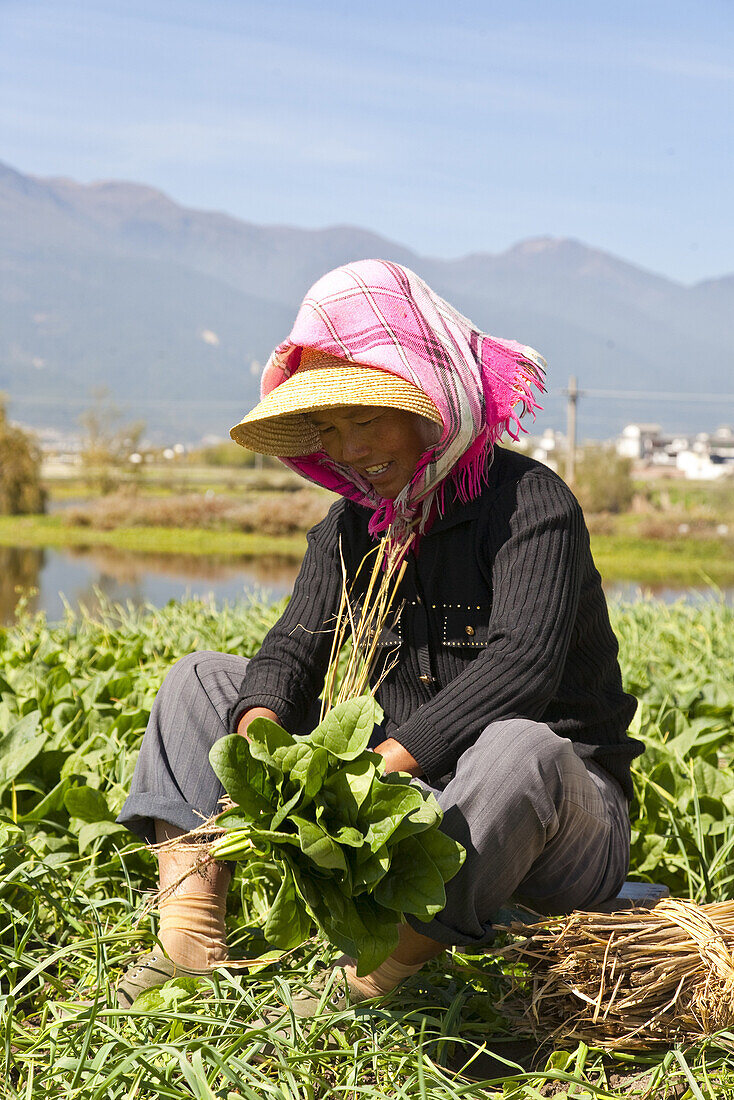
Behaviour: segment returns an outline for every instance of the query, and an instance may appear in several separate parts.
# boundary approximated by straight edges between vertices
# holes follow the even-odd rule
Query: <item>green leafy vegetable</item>
[[[401,775],[384,776],[384,759],[366,748],[380,709],[371,697],[359,697],[336,705],[309,737],[295,739],[267,718],[256,719],[247,730],[250,741],[236,734],[220,739],[210,751],[211,764],[235,805],[217,819],[228,832],[211,845],[212,855],[227,860],[251,859],[254,845],[282,867],[282,882],[265,924],[265,938],[281,949],[291,949],[308,939],[314,921],[331,941],[358,960],[358,974],[368,973],[387,957],[398,943],[398,926],[406,912],[428,922],[445,904],[444,883],[457,872],[465,855],[462,846],[438,830],[442,815],[436,799]]]
[[[201,601],[171,602],[161,610],[128,606],[47,622],[43,615],[0,630],[0,741],[5,740],[0,797],[0,984],[5,1012],[1,1095],[11,1100],[52,1100],[166,1096],[172,1100],[191,1100],[196,1091],[181,1075],[179,1058],[207,1070],[200,1095],[267,1096],[341,1097],[418,1096],[421,1072],[431,1100],[502,1095],[502,1086],[446,1084],[447,1038],[460,1032],[467,1045],[518,1037],[518,1021],[507,1016],[501,958],[460,953],[450,968],[435,964],[421,982],[401,991],[401,1020],[389,1012],[354,1017],[345,1042],[326,1050],[324,1024],[283,1028],[282,1001],[286,982],[293,994],[312,980],[315,952],[295,952],[278,966],[247,969],[255,980],[177,979],[140,997],[132,1015],[104,1010],[106,991],[98,976],[101,965],[114,981],[134,953],[155,947],[146,922],[131,927],[131,903],[155,887],[155,862],[131,834],[100,834],[79,854],[81,819],[64,802],[67,791],[84,784],[100,791],[116,814],[127,792],[150,708],[166,671],[183,652],[206,649],[253,655],[283,606],[226,606]],[[675,896],[718,902],[734,898],[734,792],[729,787],[718,802],[695,761],[701,760],[731,779],[734,748],[734,607],[723,598],[666,604],[650,599],[611,608],[625,684],[640,701],[632,732],[646,742],[647,752],[634,761],[633,846],[630,878],[665,882]],[[278,889],[273,864],[254,853],[239,864],[228,932],[235,953],[257,954],[263,946],[259,934]],[[547,1070],[569,1070],[579,1094],[603,1095],[604,1071],[633,1072],[620,1053],[616,1067],[582,1045],[550,1056]],[[687,1064],[705,1097],[734,1095],[731,1052],[715,1040],[686,1051]],[[686,1090],[669,1044],[645,1055],[651,1100]],[[352,883],[302,874],[328,909],[323,882],[362,897],[361,879],[383,874],[382,855],[364,847],[350,863]],[[543,1080],[505,1070],[505,1095],[535,1096]],[[110,699],[109,683],[125,670],[133,682],[131,694]],[[264,1065],[248,1053],[249,1044],[271,1042],[274,1054]],[[421,811],[406,817],[389,841],[392,847],[408,822],[415,826]],[[345,931],[338,949],[357,954]],[[95,700],[84,691],[99,671]],[[39,753],[29,739],[45,736]]]

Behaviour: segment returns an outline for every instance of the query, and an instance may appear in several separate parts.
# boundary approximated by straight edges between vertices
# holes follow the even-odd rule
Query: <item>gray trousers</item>
[[[492,722],[459,760],[455,771],[440,788],[415,780],[435,795],[444,813],[441,829],[464,845],[467,857],[459,873],[446,885],[447,905],[429,924],[410,918],[416,930],[444,944],[481,946],[492,941],[492,915],[512,897],[541,912],[560,913],[593,905],[617,894],[628,870],[630,829],[627,801],[618,783],[602,767],[577,757],[569,740],[558,737],[545,725],[524,718]],[[192,830],[215,811],[223,791],[207,760],[211,744],[228,732],[225,715],[237,696],[247,662],[236,655],[203,652],[186,655],[173,666],[155,699],[128,797],[118,820],[148,842],[154,841],[154,819]]]

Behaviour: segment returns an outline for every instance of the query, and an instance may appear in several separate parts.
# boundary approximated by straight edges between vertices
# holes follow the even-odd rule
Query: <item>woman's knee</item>
[[[187,692],[198,692],[201,688],[201,675],[211,671],[215,673],[222,672],[233,673],[241,678],[247,665],[247,659],[236,655],[206,650],[186,654],[179,658],[169,669],[159,690],[159,694],[163,693],[164,697],[170,694],[180,697]]]
[[[468,819],[491,820],[503,831],[512,823],[524,818],[543,832],[553,831],[568,790],[579,785],[584,779],[576,773],[585,771],[583,763],[577,758],[569,741],[559,737],[546,725],[524,719],[509,719],[491,724],[461,757],[451,782],[436,795],[446,814],[451,815],[453,808]]]
[[[169,680],[175,681],[181,678],[187,679],[194,674],[201,663],[206,660],[217,656],[221,657],[226,655],[216,653],[216,651],[205,651],[195,651],[184,655],[176,660],[167,673],[164,683]]]
[[[156,696],[156,701],[159,707],[165,704],[170,700],[180,700],[184,695],[198,684],[196,672],[198,661],[201,655],[198,651],[181,656],[168,670]]]
[[[527,723],[530,728],[523,731],[528,760],[527,766],[534,772],[536,768],[547,786],[558,788],[558,794],[562,795],[565,784],[574,780],[579,776],[586,778],[586,769],[574,750],[572,742],[568,739],[559,736],[543,723]]]
[[[513,786],[521,785],[525,779],[540,777],[553,786],[566,771],[576,769],[579,763],[570,741],[555,734],[546,724],[523,718],[514,718],[491,723],[481,734],[475,743],[460,760],[459,766],[464,773],[473,775],[477,785],[486,785],[489,776],[494,775],[500,783],[511,781]]]

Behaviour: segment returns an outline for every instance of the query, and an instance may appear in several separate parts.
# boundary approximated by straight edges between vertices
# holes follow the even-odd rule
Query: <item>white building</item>
[[[734,466],[725,460],[716,461],[714,456],[692,450],[681,450],[676,457],[676,468],[684,472],[686,478],[698,480],[714,480],[728,475],[734,471]]]
[[[649,424],[629,424],[623,430],[616,443],[617,454],[648,465],[667,466],[680,471],[689,479],[714,480],[734,473],[734,433],[730,427],[719,427],[712,433],[699,433],[694,436],[664,436],[659,425]]]
[[[633,424],[626,425],[617,441],[616,448],[618,454],[622,457],[630,458],[634,460],[641,460],[652,456],[656,442],[661,438],[661,426],[657,424]]]
[[[567,447],[566,438],[564,434],[551,428],[546,428],[540,437],[533,437],[529,440],[531,457],[557,471],[560,458],[566,454]]]

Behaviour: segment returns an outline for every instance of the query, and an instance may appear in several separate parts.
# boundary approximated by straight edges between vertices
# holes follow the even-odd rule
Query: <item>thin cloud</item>
[[[651,71],[673,77],[697,80],[720,82],[730,82],[734,80],[734,66],[719,63],[703,59],[679,56],[643,55],[637,57],[637,63]]]

